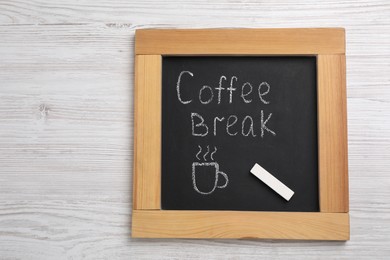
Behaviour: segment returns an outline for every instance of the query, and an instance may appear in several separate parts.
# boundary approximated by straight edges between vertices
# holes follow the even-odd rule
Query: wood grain
[[[345,54],[345,34],[344,29],[340,28],[298,29],[228,29],[220,30],[216,29],[170,30],[154,30],[150,29],[136,30],[136,37],[135,54],[183,55],[221,55],[225,54],[238,55],[244,55],[285,54],[289,55],[296,54]]]
[[[136,30],[135,53],[152,53],[156,55],[136,55],[135,142],[134,193],[134,209],[160,209],[161,177],[161,90],[161,55],[184,54],[206,55],[211,54],[228,54],[237,55],[245,53],[249,55],[310,53],[317,55],[318,91],[318,146],[320,205],[320,212],[339,213],[349,211],[346,100],[346,82],[345,54],[325,55],[321,53],[345,53],[345,33],[343,29],[282,29],[178,30],[158,30]],[[336,229],[343,233],[343,237],[335,235],[333,231],[328,229],[314,230],[303,227],[301,232],[297,229],[286,230],[285,225],[297,227],[294,221],[286,221],[302,215],[271,212],[265,217],[261,215],[256,219],[260,221],[269,220],[267,225],[248,230],[245,222],[237,221],[236,215],[246,218],[253,217],[253,213],[239,212],[223,212],[224,220],[219,217],[219,213],[213,218],[212,211],[182,211],[180,214],[192,216],[180,219],[178,212],[174,213],[159,210],[156,218],[149,218],[139,211],[140,217],[133,216],[133,233],[135,237],[209,238],[209,234],[218,233],[219,238],[240,238],[247,237],[283,239],[310,239],[349,240],[349,222],[333,220]],[[315,214],[309,223],[313,225],[326,226],[321,218],[321,214]],[[190,225],[195,219],[205,219],[196,226],[191,226],[192,233],[188,233],[183,226]],[[230,218],[228,227],[235,227],[232,229],[226,228],[217,221],[224,223]],[[278,219],[280,214],[283,221],[272,223],[271,219]],[[210,219],[204,218],[205,214],[215,221],[210,227]],[[173,224],[176,216],[178,220],[177,224],[167,225],[166,221]],[[274,228],[267,228],[271,223]],[[260,39],[265,45],[259,44]],[[325,41],[329,45],[322,45]],[[211,232],[205,231],[209,227]],[[285,228],[285,234],[281,232]]]
[[[346,213],[323,213],[281,212],[277,214],[270,212],[218,211],[179,211],[171,210],[167,211],[161,210],[135,210],[133,213],[133,237],[154,238],[241,238],[292,239],[298,239],[303,240],[307,239],[324,240],[349,240],[349,215]]]
[[[161,90],[162,60],[160,55],[136,55],[135,94],[135,104],[134,149],[135,153],[134,164],[134,182],[133,191],[134,209],[160,209],[161,179]]]
[[[390,254],[390,204],[388,200],[390,196],[390,87],[390,2],[386,0],[310,1],[205,1],[186,1],[178,2],[149,0],[141,1],[62,1],[58,0],[12,1],[2,0],[0,6],[0,257],[7,259],[227,259],[388,259]],[[133,108],[134,40],[135,28],[225,28],[322,27],[344,27],[346,31],[348,134],[351,240],[347,242],[295,242],[267,240],[238,240],[140,239],[130,238],[132,195],[133,135]]]
[[[345,55],[319,55],[317,60],[318,82],[317,93],[318,91],[318,141],[320,197],[320,212],[349,212],[348,171],[347,131],[346,90],[346,80]]]

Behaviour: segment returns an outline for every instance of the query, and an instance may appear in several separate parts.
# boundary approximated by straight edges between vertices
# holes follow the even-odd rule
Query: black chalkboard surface
[[[162,182],[161,206],[165,210],[245,210],[268,211],[319,211],[317,121],[316,56],[230,57],[199,56],[197,57],[163,57],[162,80]],[[249,172],[256,162],[295,192],[290,201],[285,200]]]

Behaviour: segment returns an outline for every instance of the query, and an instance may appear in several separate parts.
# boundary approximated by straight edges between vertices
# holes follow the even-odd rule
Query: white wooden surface
[[[182,259],[307,258],[334,259],[347,258],[390,259],[390,2],[386,0],[378,1],[302,1],[298,4],[293,1],[211,1],[130,1],[88,0],[82,1],[0,0],[0,259],[7,259],[130,259]],[[146,240],[130,238],[132,181],[133,75],[134,29],[151,27],[160,28],[239,27],[345,27],[347,31],[347,71],[350,187],[351,241],[345,243],[238,240]]]

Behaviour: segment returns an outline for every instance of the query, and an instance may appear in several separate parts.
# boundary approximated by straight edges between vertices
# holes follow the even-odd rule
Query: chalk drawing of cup
[[[193,162],[192,167],[192,174],[193,188],[199,193],[204,195],[208,195],[214,192],[217,188],[222,189],[227,187],[229,180],[227,174],[219,170],[219,164],[216,162]],[[221,179],[224,184],[218,184]],[[223,179],[219,177],[222,175]]]

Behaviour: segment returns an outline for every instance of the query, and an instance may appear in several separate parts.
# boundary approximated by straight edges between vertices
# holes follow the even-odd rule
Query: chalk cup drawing
[[[207,152],[203,155],[204,162],[193,162],[192,167],[192,177],[193,187],[195,191],[201,194],[206,195],[212,194],[217,188],[220,189],[226,188],[228,184],[229,180],[227,174],[221,171],[220,171],[218,163],[214,161],[208,162],[206,160],[206,156],[209,152],[209,146],[207,146]],[[213,179],[214,183],[211,189],[211,190],[206,191],[204,190],[200,190],[197,184],[197,173],[202,172],[206,170],[211,167],[212,169],[211,171],[214,176],[212,179]],[[224,179],[224,184],[222,185],[218,185],[219,179],[221,175]],[[211,160],[214,160],[213,156],[217,150],[216,146],[210,156]],[[199,147],[199,151],[196,155],[197,160],[201,160],[198,156],[201,152],[202,150],[200,146]]]

